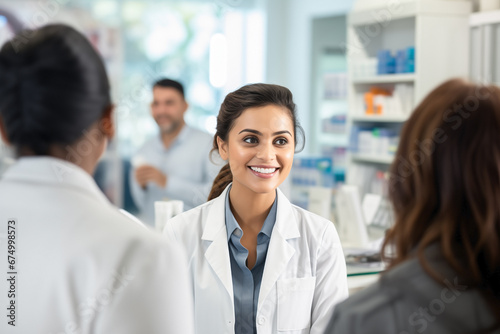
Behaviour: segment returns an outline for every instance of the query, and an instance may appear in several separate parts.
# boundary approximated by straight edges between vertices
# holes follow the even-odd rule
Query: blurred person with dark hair
[[[154,202],[168,199],[183,200],[185,211],[205,202],[214,178],[217,174],[219,167],[210,161],[209,154],[211,147],[211,136],[186,124],[183,117],[189,106],[185,99],[183,86],[179,82],[169,79],[161,79],[153,84],[153,100],[151,104],[151,110],[152,116],[159,127],[160,133],[148,141],[141,147],[132,160],[133,168],[130,177],[131,190],[134,200],[140,211],[140,218],[150,225],[154,225]]]
[[[383,249],[390,266],[377,283],[358,293],[337,307],[329,328],[325,333],[369,333],[402,334],[410,333],[445,334],[500,333],[500,118],[500,89],[495,86],[482,86],[456,79],[444,83],[435,89],[420,103],[404,126],[395,160],[390,168],[389,195],[395,214],[395,224],[386,237]]]
[[[9,263],[0,284],[4,303],[0,333],[158,333],[193,333],[192,297],[188,285],[187,262],[177,245],[166,243],[138,222],[122,213],[108,201],[91,176],[114,131],[109,83],[102,60],[85,37],[74,29],[64,25],[49,25],[22,35],[31,37],[16,49],[13,42],[7,42],[0,51],[0,128],[3,140],[14,147],[17,153],[17,162],[8,169],[0,181],[0,257]]]

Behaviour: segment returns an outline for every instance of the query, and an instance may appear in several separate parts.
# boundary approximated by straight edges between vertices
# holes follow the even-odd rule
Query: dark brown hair
[[[418,257],[420,262],[429,275],[443,285],[443,279],[427,262],[424,251],[430,244],[438,244],[445,260],[467,284],[468,288],[479,290],[497,315],[500,296],[500,89],[494,86],[482,86],[456,79],[444,83],[431,92],[418,106],[403,128],[395,162],[391,165],[389,181],[389,196],[395,210],[395,225],[388,233],[383,245],[385,252],[394,246],[395,253],[388,259],[392,267],[414,256]]]
[[[244,86],[226,96],[220,108],[217,120],[216,134],[214,136],[212,153],[218,150],[217,137],[220,137],[223,141],[227,141],[228,135],[234,124],[234,121],[247,109],[274,105],[286,108],[290,113],[294,128],[295,147],[297,148],[297,133],[301,138],[301,150],[305,142],[303,129],[300,125],[296,115],[296,106],[293,100],[293,96],[289,89],[278,85],[257,83]],[[222,192],[232,181],[232,175],[229,164],[226,164],[221,170],[215,179],[209,195],[208,200],[218,197]]]
[[[179,82],[171,79],[165,78],[158,80],[153,84],[153,88],[161,87],[162,88],[172,88],[176,90],[180,93],[183,98],[185,98],[184,93],[184,89],[183,85]]]
[[[0,72],[2,76],[0,83],[0,113],[5,125],[8,139],[16,148],[20,156],[22,152],[31,152],[36,155],[47,155],[51,144],[70,145],[77,141],[90,126],[101,118],[106,109],[111,107],[110,87],[103,62],[94,48],[82,34],[69,26],[57,24],[49,25],[33,31],[23,31],[4,44],[0,51]],[[25,38],[28,34],[30,38]]]

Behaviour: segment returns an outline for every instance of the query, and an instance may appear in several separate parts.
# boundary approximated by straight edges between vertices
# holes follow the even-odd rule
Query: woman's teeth
[[[278,169],[276,168],[266,168],[250,167],[253,171],[264,174],[269,174],[274,172]]]

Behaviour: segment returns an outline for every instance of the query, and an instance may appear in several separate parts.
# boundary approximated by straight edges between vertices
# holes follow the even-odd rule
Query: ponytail
[[[229,164],[228,162],[227,164],[223,166],[216,178],[214,180],[212,188],[209,195],[208,200],[209,201],[221,195],[221,194],[227,186],[231,183],[233,178]]]

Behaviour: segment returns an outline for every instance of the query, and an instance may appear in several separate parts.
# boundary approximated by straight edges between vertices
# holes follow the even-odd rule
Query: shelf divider
[[[353,115],[352,117],[352,121],[359,122],[370,122],[391,123],[403,123],[408,120],[409,115],[388,116],[384,115]]]
[[[388,165],[392,163],[395,157],[394,156],[386,155],[357,154],[357,153],[351,155],[351,159],[354,161],[361,162],[376,163],[381,164]]]
[[[352,83],[357,84],[366,84],[389,83],[412,82],[414,82],[416,77],[415,73],[400,73],[396,74],[378,75],[369,77],[355,78],[352,79]]]

